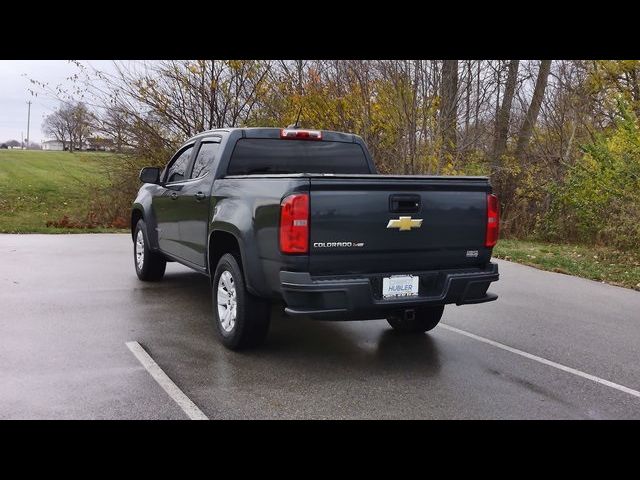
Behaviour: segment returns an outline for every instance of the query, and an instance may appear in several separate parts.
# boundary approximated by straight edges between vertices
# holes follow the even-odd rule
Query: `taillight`
[[[322,132],[318,130],[311,130],[289,129],[281,129],[280,136],[281,139],[291,139],[314,140],[322,140]]]
[[[493,194],[487,194],[487,222],[486,231],[485,246],[490,248],[495,246],[498,240],[499,230],[499,206],[498,197]]]
[[[279,239],[281,252],[287,254],[295,254],[308,253],[309,227],[309,195],[305,193],[301,194],[293,194],[286,197],[281,201],[280,220]]]

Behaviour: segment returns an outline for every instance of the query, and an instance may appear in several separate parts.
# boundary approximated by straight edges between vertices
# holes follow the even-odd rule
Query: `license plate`
[[[382,292],[383,298],[413,296],[417,296],[419,287],[419,277],[411,275],[397,275],[399,276],[384,277],[383,280]]]

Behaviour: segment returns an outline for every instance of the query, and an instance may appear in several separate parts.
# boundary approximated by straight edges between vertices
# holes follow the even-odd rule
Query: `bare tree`
[[[502,103],[496,117],[493,146],[491,157],[492,157],[492,170],[495,171],[499,168],[501,162],[501,158],[506,149],[511,110],[518,74],[519,60],[510,60],[508,68],[508,74],[502,101]]]
[[[443,152],[448,158],[455,158],[457,143],[457,105],[458,83],[458,60],[444,60],[442,68],[442,81],[440,91],[441,104],[440,105],[440,124]]]
[[[69,138],[67,125],[59,109],[46,116],[42,125],[42,130],[45,135],[54,139],[62,143],[65,150],[66,150]]]
[[[100,116],[100,127],[117,126],[118,130],[112,136],[116,142],[134,142],[136,147],[153,148],[153,151],[140,151],[141,156],[164,156],[185,138],[207,129],[240,126],[248,120],[259,101],[268,91],[266,82],[271,63],[264,61],[234,60],[208,60],[186,61],[172,60],[152,62],[114,62],[115,73],[96,72],[92,73],[99,81],[85,80],[88,92],[103,112]]]
[[[91,134],[93,117],[88,110],[85,104],[81,102],[63,104],[56,110],[44,119],[42,127],[44,134],[50,136],[63,143],[63,147],[72,151],[76,148],[81,148],[86,138]]]
[[[84,146],[86,139],[92,134],[92,127],[93,117],[88,110],[85,104],[81,102],[79,102],[74,105],[70,106],[67,114],[69,118],[71,143],[75,145],[80,149]]]
[[[97,131],[104,135],[111,140],[116,152],[122,152],[125,146],[133,147],[132,137],[129,134],[129,124],[126,113],[109,107],[102,115],[96,115],[94,121],[94,125]]]
[[[536,122],[540,111],[551,67],[551,60],[542,60],[540,66],[533,94],[530,104],[519,132],[515,154],[517,159],[521,159],[528,145]]]

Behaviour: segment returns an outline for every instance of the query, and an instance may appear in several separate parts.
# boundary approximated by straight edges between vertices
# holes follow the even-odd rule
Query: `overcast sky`
[[[0,60],[0,142],[14,139],[20,141],[22,132],[26,140],[28,107],[26,102],[31,100],[30,140],[39,143],[45,139],[41,129],[42,122],[45,116],[53,111],[60,104],[57,100],[38,94],[37,98],[30,94],[29,89],[32,85],[29,80],[31,78],[54,86],[58,84],[69,85],[68,77],[77,72],[77,67],[66,60],[32,60],[20,61]],[[112,65],[111,61],[82,61],[101,70],[111,71]]]

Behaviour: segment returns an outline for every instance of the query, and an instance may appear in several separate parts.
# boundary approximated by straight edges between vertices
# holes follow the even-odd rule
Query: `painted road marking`
[[[640,392],[624,386],[581,371],[543,358],[503,344],[474,334],[442,323],[439,325],[446,329],[460,334],[476,340],[513,353],[538,362],[592,381],[604,385],[631,395],[640,398]]]
[[[191,420],[208,420],[208,418],[178,387],[157,364],[138,342],[134,341],[126,342],[127,346],[136,357],[142,365],[156,381],[187,415]]]

